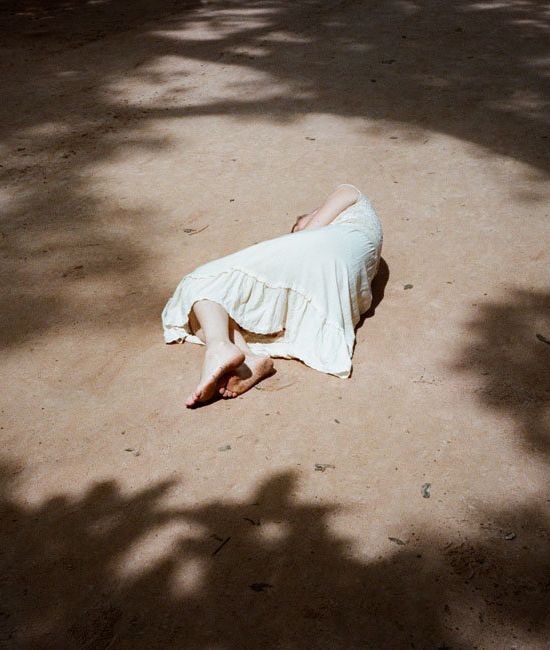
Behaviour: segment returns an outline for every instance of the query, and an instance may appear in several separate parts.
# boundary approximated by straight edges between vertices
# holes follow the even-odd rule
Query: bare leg
[[[229,318],[227,313],[219,303],[208,300],[200,300],[194,303],[193,309],[195,321],[190,324],[194,330],[196,325],[200,325],[201,338],[206,344],[205,356],[200,380],[196,389],[187,399],[186,406],[191,407],[200,402],[207,401],[215,394],[218,381],[224,374],[240,366],[245,361],[245,354],[229,339]]]
[[[252,387],[264,378],[273,374],[274,370],[273,360],[268,356],[254,354],[248,346],[240,328],[231,318],[229,327],[230,335],[234,342],[245,355],[245,359],[243,363],[225,376],[219,389],[220,394],[226,398],[232,398],[241,394]]]

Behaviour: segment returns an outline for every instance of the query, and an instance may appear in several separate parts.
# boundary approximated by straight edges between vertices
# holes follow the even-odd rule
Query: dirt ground
[[[550,648],[550,490],[550,300],[549,279],[550,153],[549,17],[547,3],[410,0],[259,2],[144,0],[10,0],[0,3],[1,145],[0,229],[2,374],[1,419],[0,645],[5,648],[392,649]],[[223,400],[194,411],[182,404],[197,379],[202,347],[163,344],[159,313],[181,277],[200,263],[288,231],[296,215],[312,209],[340,182],[354,183],[369,196],[384,225],[384,263],[376,285],[376,304],[357,331],[353,375],[347,381],[319,373],[296,361],[276,360],[277,374],[237,400]]]

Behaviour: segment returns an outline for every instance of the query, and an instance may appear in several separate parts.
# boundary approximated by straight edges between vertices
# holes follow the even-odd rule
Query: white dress
[[[254,353],[299,360],[316,370],[344,378],[350,375],[356,327],[362,313],[367,312],[372,300],[371,283],[378,269],[382,243],[382,230],[378,218],[367,197],[358,190],[359,196],[355,203],[343,211],[328,226],[291,233],[258,243],[198,267],[183,278],[163,310],[162,317],[165,342],[186,341],[202,344],[201,340],[192,334],[188,319],[193,304],[200,299],[208,299],[219,303],[242,329],[245,340]]]

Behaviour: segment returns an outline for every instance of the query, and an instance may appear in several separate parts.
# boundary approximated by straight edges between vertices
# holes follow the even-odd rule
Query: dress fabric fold
[[[367,311],[372,301],[371,284],[379,266],[382,243],[382,229],[378,218],[367,197],[360,192],[358,199],[328,226],[291,233],[258,243],[202,265],[183,277],[161,314],[166,343],[181,341],[203,344],[190,328],[189,315],[194,303],[202,298],[218,302],[242,329],[245,340],[254,353],[289,359],[298,359],[316,370],[344,378],[350,376],[356,326],[362,313]]]

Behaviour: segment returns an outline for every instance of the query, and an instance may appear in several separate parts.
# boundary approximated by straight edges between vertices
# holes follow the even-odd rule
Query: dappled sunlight
[[[190,127],[193,120],[232,119],[240,126],[248,124],[290,126],[312,116],[328,116],[349,122],[358,133],[369,133],[370,124],[400,125],[408,142],[440,135],[471,146],[491,157],[515,159],[547,179],[550,165],[547,124],[550,116],[547,38],[543,30],[549,19],[547,8],[542,2],[452,3],[385,1],[374,8],[368,4],[282,3],[187,2],[180,4],[113,1],[104,3],[52,2],[39,6],[32,2],[7,3],[0,12],[0,20],[14,56],[2,62],[7,100],[0,109],[5,157],[0,174],[14,196],[4,200],[2,273],[21,289],[17,302],[5,296],[2,310],[12,324],[2,339],[10,345],[39,335],[72,308],[57,280],[80,266],[84,274],[130,282],[132,274],[115,261],[122,256],[146,274],[149,248],[136,244],[132,228],[112,229],[120,213],[117,194],[98,180],[131,159],[140,178],[140,163],[149,154],[162,167],[163,156],[187,146],[198,147]],[[51,240],[71,232],[71,246],[60,260],[43,252],[45,230]],[[153,207],[138,192],[131,206],[134,224],[147,223]],[[539,192],[515,193],[516,200],[543,201],[549,197],[542,184]],[[88,327],[102,328],[102,320],[87,314]],[[151,291],[162,291],[161,285],[150,276]],[[124,305],[117,309],[117,320],[124,319]],[[41,284],[49,277],[47,298]],[[27,324],[31,311],[40,316]],[[89,245],[97,246],[91,259]]]
[[[3,466],[0,502],[2,517],[2,567],[5,597],[0,632],[3,641],[18,647],[130,644],[134,648],[183,644],[198,648],[282,647],[300,647],[313,638],[318,647],[347,648],[385,644],[390,637],[393,647],[467,647],[485,643],[492,647],[513,635],[518,644],[540,643],[547,629],[545,570],[549,568],[545,549],[550,531],[547,515],[528,501],[509,510],[478,509],[479,528],[470,532],[410,523],[405,539],[389,537],[385,550],[359,559],[349,543],[369,548],[369,539],[340,538],[327,523],[338,509],[335,505],[310,503],[295,496],[297,476],[291,472],[266,476],[245,501],[223,500],[188,506],[174,482],[162,482],[145,489],[123,493],[115,481],[96,483],[79,496],[59,495],[31,505],[11,493],[10,466]]]
[[[549,10],[543,0],[484,2],[464,0],[301,1],[159,0],[8,0],[1,7],[3,101],[0,105],[0,329],[8,383],[0,426],[6,451],[23,460],[0,469],[0,565],[4,598],[0,615],[0,645],[17,648],[120,648],[189,647],[207,650],[331,648],[402,648],[543,647],[548,637],[548,543],[550,532],[544,471],[550,458],[549,295],[539,282],[547,254],[543,235],[550,196],[550,95]],[[180,276],[200,263],[290,229],[293,214],[310,209],[331,182],[361,183],[379,209],[387,237],[371,309],[363,317],[354,376],[345,386],[288,361],[274,380],[240,398],[188,414],[182,401],[203,351],[162,345],[160,311]],[[432,480],[430,499],[419,490]]]
[[[159,525],[143,531],[143,535],[133,540],[130,546],[117,557],[112,568],[117,577],[126,580],[138,579],[141,574],[147,571],[149,566],[154,565],[162,561],[163,557],[173,554],[177,556],[182,545],[191,544],[205,536],[206,532],[197,527],[191,530],[189,525],[183,521],[159,521]],[[200,560],[195,560],[190,552],[188,555],[181,554],[181,566],[176,570],[177,576],[175,582],[189,585],[197,582],[201,564]],[[195,568],[197,572],[194,578],[188,578]]]

